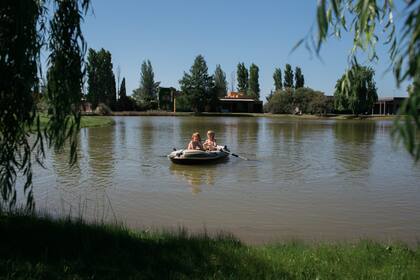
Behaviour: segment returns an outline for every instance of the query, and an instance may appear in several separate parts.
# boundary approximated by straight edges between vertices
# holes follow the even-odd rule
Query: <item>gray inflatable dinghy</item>
[[[169,154],[168,157],[173,163],[182,164],[205,164],[210,163],[219,162],[225,159],[229,156],[230,152],[226,147],[218,146],[218,150],[212,151],[190,150],[184,149],[186,150],[176,150]]]

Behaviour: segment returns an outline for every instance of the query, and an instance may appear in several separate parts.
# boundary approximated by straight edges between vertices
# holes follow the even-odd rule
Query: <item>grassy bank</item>
[[[101,127],[110,126],[115,124],[115,122],[111,117],[105,116],[82,116],[81,121],[81,128],[97,127]],[[41,127],[44,127],[47,123],[49,119],[46,115],[40,115],[40,121]]]
[[[5,279],[201,279],[379,279],[420,279],[420,254],[418,250],[411,250],[402,245],[388,246],[370,242],[361,242],[355,245],[348,244],[336,245],[305,245],[299,242],[255,247],[245,245],[231,237],[209,237],[205,235],[190,235],[185,232],[167,233],[133,232],[120,226],[88,225],[80,221],[61,220],[56,221],[46,218],[39,218],[20,215],[0,215],[0,278]]]

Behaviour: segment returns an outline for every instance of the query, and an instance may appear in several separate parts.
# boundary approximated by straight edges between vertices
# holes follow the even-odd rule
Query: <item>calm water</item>
[[[257,243],[294,238],[309,240],[355,240],[361,238],[371,238],[379,240],[400,240],[414,244],[420,235],[420,163],[416,166],[404,150],[393,147],[390,135],[391,122],[274,119],[268,118],[202,117],[117,117],[114,127],[83,129],[80,136],[80,158],[77,166],[70,170],[67,164],[67,154],[48,153],[47,170],[37,168],[34,185],[37,207],[59,215],[71,214],[93,220],[120,221],[133,228],[176,228],[183,226],[193,231],[229,231],[249,243]],[[186,146],[192,132],[199,131],[204,135],[209,128],[215,130],[219,144],[226,144],[232,151],[251,159],[247,161],[232,157],[226,162],[206,167],[173,165],[165,156],[175,147],[180,148]]]

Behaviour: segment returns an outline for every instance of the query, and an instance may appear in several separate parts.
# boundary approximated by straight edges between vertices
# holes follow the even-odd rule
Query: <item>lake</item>
[[[405,150],[395,147],[390,136],[392,121],[372,121],[302,120],[290,118],[242,117],[115,117],[116,125],[110,127],[82,129],[80,134],[79,161],[73,168],[69,169],[67,153],[47,152],[46,169],[35,167],[34,188],[37,209],[46,210],[54,215],[73,215],[96,221],[119,222],[135,229],[174,229],[184,227],[193,232],[230,232],[249,244],[291,239],[341,241],[351,241],[366,238],[384,241],[400,240],[412,244],[416,243],[420,234],[420,164],[416,165]],[[193,131],[199,131],[204,139],[207,129],[215,130],[218,144],[227,145],[231,151],[248,158],[248,162],[232,156],[228,161],[209,166],[181,166],[172,164],[166,156],[173,149],[186,147]]]

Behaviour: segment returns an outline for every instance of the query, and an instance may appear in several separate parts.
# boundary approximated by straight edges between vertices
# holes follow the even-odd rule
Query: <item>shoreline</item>
[[[256,117],[279,118],[283,118],[307,120],[396,120],[396,115],[362,115],[340,114],[318,115],[310,115],[306,114],[302,115],[284,114],[258,113],[221,113],[205,112],[201,113],[187,112],[177,112],[155,111],[124,111],[120,112],[113,112],[110,116],[162,116],[183,117],[187,116],[200,117]]]
[[[403,243],[389,243],[364,240],[353,243],[342,243],[320,242],[311,245],[297,240],[261,245],[248,245],[229,234],[210,236],[205,232],[201,234],[191,234],[185,229],[181,228],[177,231],[133,231],[119,224],[87,223],[80,219],[53,219],[47,216],[26,215],[21,213],[0,213],[0,231],[4,237],[0,239],[0,277],[31,279],[60,278],[79,279],[83,278],[112,279],[143,278],[162,279],[218,279],[222,278],[249,279],[318,279],[350,278],[355,279],[418,279],[420,275],[420,248],[411,249]]]

